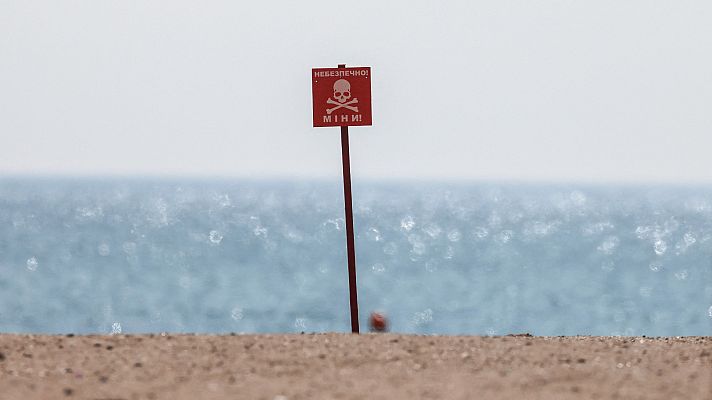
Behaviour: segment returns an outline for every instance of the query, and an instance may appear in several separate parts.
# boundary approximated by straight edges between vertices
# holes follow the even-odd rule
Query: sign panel
[[[359,126],[372,125],[371,104],[371,67],[351,67],[349,68],[318,68],[312,69],[313,121],[313,127],[344,126]]]

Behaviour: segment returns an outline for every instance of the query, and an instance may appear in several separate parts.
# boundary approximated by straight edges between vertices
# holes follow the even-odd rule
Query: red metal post
[[[346,224],[347,244],[348,271],[349,279],[351,322],[352,333],[359,333],[359,322],[357,296],[356,272],[355,244],[353,218],[351,182],[349,145],[348,126],[341,126],[341,136],[342,162],[344,185],[345,215]],[[337,68],[345,68],[345,64],[339,64]]]

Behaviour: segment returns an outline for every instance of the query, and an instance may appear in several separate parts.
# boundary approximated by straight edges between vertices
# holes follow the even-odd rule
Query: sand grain
[[[0,398],[9,400],[50,399],[168,399],[172,400],[233,399],[297,400],[302,399],[580,399],[712,399],[712,337],[667,338],[555,337],[455,337],[382,334],[351,335],[345,334],[306,334],[302,335],[142,335],[86,336],[0,335]]]

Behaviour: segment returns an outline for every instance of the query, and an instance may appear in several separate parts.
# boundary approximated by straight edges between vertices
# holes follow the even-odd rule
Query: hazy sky
[[[0,175],[36,173],[42,174],[333,177],[341,175],[339,128],[311,128],[311,67],[332,67],[339,63],[373,67],[373,127],[351,128],[353,178],[496,179],[563,181],[712,181],[712,1],[689,1],[365,1],[58,1],[4,0],[0,2]]]

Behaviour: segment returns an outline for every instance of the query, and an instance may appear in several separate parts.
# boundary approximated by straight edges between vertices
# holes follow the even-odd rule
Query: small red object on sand
[[[378,312],[371,312],[369,320],[369,327],[372,332],[383,332],[387,331],[388,327],[388,322],[385,316]]]

